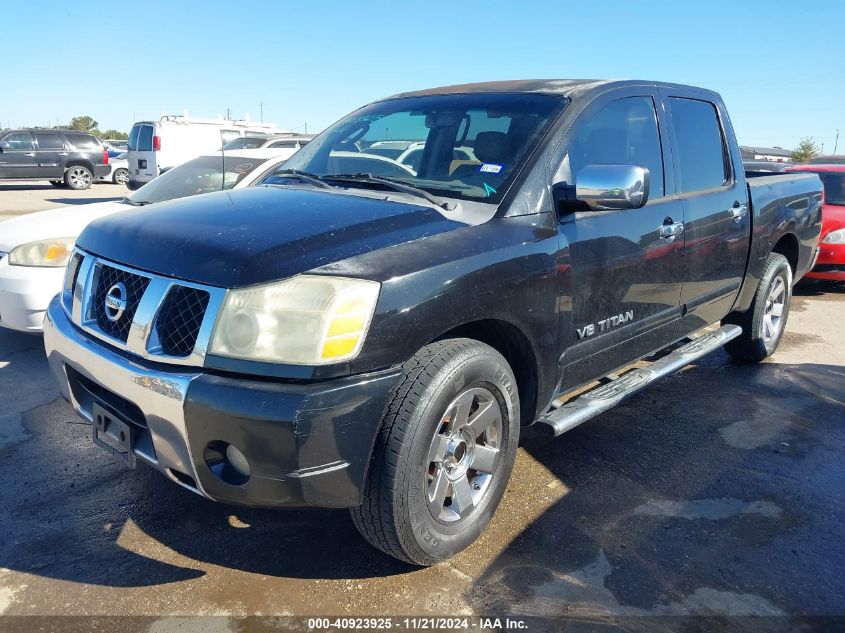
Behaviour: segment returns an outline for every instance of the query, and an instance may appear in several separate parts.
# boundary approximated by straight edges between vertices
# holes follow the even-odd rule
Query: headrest
[[[475,140],[474,148],[474,152],[477,159],[484,163],[506,164],[511,158],[510,145],[510,141],[508,137],[505,133],[496,131],[488,131],[478,133]]]

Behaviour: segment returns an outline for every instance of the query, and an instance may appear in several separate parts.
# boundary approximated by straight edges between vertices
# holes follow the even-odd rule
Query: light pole
[[[837,151],[838,145],[839,129],[836,129],[835,145],[833,153],[835,156]]]

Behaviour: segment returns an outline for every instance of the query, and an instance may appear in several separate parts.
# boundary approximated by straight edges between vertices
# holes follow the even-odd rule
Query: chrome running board
[[[612,408],[624,399],[638,392],[650,384],[680,369],[701,357],[715,350],[741,334],[742,330],[738,325],[725,325],[694,339],[651,363],[648,367],[634,369],[619,377],[609,376],[604,383],[578,396],[540,418],[538,422],[551,428],[553,435],[557,436]]]

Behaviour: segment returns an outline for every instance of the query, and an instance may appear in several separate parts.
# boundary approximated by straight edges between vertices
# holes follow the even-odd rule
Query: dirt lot
[[[423,571],[405,566],[368,547],[358,536],[345,510],[267,511],[217,505],[192,495],[145,466],[129,473],[91,442],[91,432],[59,397],[49,374],[40,338],[0,330],[0,614],[7,616],[63,614],[149,616],[121,623],[124,630],[194,630],[172,616],[209,616],[202,624],[208,630],[242,630],[232,617],[251,615],[360,614],[563,616],[586,626],[607,615],[626,630],[661,630],[648,616],[716,615],[757,617],[753,630],[793,630],[800,624],[827,631],[842,622],[801,619],[807,616],[845,615],[845,336],[841,328],[845,290],[826,286],[797,291],[784,342],[775,357],[758,366],[734,364],[720,351],[549,444],[526,434],[507,494],[491,526],[478,542],[453,560]],[[76,198],[70,192],[50,188],[12,195],[47,195],[50,203]],[[6,627],[34,628],[28,619],[4,618]],[[560,623],[533,621],[531,630],[560,630]],[[9,209],[8,192],[0,185],[0,209]],[[113,187],[97,186],[93,192],[107,198]]]
[[[129,192],[125,186],[106,183],[97,183],[87,190],[78,191],[67,188],[56,188],[47,181],[3,181],[0,185],[0,220],[41,210],[68,205],[73,205],[112,200],[119,200]]]

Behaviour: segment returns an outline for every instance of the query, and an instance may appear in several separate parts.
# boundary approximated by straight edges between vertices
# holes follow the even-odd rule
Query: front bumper
[[[131,357],[89,337],[72,324],[57,298],[51,302],[44,325],[44,340],[49,362],[63,395],[83,418],[91,421],[94,401],[136,427],[135,458],[157,469],[184,488],[216,501],[263,507],[308,505],[324,507],[353,507],[359,505],[374,441],[390,396],[401,375],[400,368],[316,384],[294,384],[214,375],[184,368],[168,368]],[[209,465],[221,444],[238,447],[250,464],[250,477],[245,483],[231,483],[218,476]]]
[[[61,289],[65,271],[65,267],[44,267],[10,266],[7,255],[0,260],[0,326],[24,332],[35,333],[41,332],[45,313],[51,300]]]

